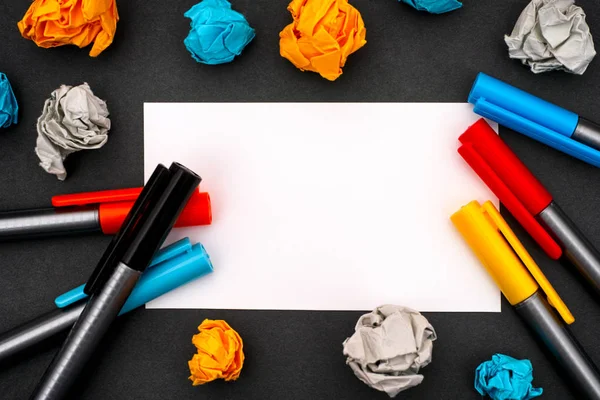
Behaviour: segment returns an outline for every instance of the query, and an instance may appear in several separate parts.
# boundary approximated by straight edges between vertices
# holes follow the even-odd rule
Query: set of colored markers
[[[0,240],[95,232],[115,235],[86,284],[55,298],[56,309],[14,329],[0,335],[0,363],[60,333],[71,329],[61,349],[56,355],[29,399],[44,400],[65,398],[78,377],[80,372],[93,356],[95,350],[117,316],[130,311],[188,282],[212,271],[211,260],[200,243],[192,245],[188,237],[158,251],[173,226],[207,225],[211,223],[211,208],[209,195],[198,190],[201,178],[192,171],[174,162],[169,168],[159,164],[143,189],[130,189],[57,196],[51,200],[55,208],[4,213],[0,216]]]
[[[596,366],[566,327],[575,321],[573,316],[538,266],[491,202],[481,205],[474,200],[452,215],[451,220],[497,284],[506,298],[543,345],[547,347],[575,390],[588,399],[600,399],[600,374]],[[460,136],[461,145],[458,152],[547,254],[555,260],[565,256],[600,296],[600,253],[553,200],[551,195],[485,121],[481,119]],[[474,104],[476,113],[600,168],[600,126],[568,111],[484,74],[480,72],[469,95],[469,102]]]

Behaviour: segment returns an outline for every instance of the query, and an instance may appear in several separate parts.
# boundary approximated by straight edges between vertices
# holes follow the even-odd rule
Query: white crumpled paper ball
[[[390,397],[394,397],[400,392],[420,384],[424,378],[419,372],[420,368],[429,364],[432,359],[433,342],[436,338],[436,334],[433,328],[426,318],[416,311],[406,307],[391,305],[383,305],[372,312],[361,316],[357,323],[354,334],[343,342],[343,354],[347,356],[346,363],[350,366],[357,377],[372,388],[386,392]]]
[[[508,47],[510,57],[514,59],[520,59],[522,63],[529,66],[534,74],[553,70],[563,70],[579,75],[583,74],[596,54],[590,29],[585,20],[585,14],[582,8],[575,5],[573,0],[532,0],[530,4],[523,10],[510,36],[505,36],[505,41]]]
[[[94,95],[88,83],[73,87],[64,85],[52,92],[51,97],[45,102],[42,114],[38,119],[37,126],[38,134],[35,151],[40,161],[40,166],[49,173],[56,175],[59,180],[66,180],[67,173],[63,163],[68,155],[77,151],[101,148],[107,142],[110,125],[109,114],[106,103]]]

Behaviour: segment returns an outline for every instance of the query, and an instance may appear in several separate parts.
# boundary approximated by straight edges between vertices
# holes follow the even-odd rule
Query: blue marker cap
[[[539,98],[483,73],[479,73],[469,94],[468,101],[474,105],[474,112],[478,114],[563,152],[595,166],[600,167],[600,151],[573,138],[581,119],[578,115]]]
[[[213,271],[210,259],[203,246],[199,243],[192,246],[189,238],[185,238],[162,249],[156,253],[150,265],[142,275],[122,309],[119,315],[126,313],[168,292],[193,280]],[[55,302],[58,308],[63,308],[88,297],[83,291],[85,284],[56,297]]]

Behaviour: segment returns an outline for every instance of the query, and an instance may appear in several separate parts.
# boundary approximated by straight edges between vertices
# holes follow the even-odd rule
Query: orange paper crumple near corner
[[[238,333],[234,330],[224,320],[213,320],[205,319],[197,329],[201,332],[193,336],[192,342],[196,347],[198,352],[188,363],[191,375],[188,379],[192,380],[194,386],[201,385],[212,381],[221,378],[227,381],[235,380],[239,377],[244,361],[243,342]]]
[[[115,0],[35,0],[31,5],[22,20],[18,22],[18,27],[23,37],[34,41],[39,47],[48,48],[71,44],[82,48],[88,46],[93,40],[94,44],[89,54],[92,58],[97,56],[111,44],[115,34],[117,21],[119,19]]]
[[[295,20],[280,32],[280,52],[281,56],[288,59],[299,69],[317,72],[325,78],[332,81],[338,78],[342,73],[342,69],[349,55],[356,51],[366,44],[366,30],[362,17],[358,10],[349,4],[347,0],[293,0],[287,7]]]

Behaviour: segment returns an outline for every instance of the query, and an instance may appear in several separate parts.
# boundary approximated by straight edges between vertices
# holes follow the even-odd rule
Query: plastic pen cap
[[[468,102],[487,110],[492,114],[489,118],[505,125],[495,118],[504,119],[512,114],[568,137],[572,135],[578,123],[579,115],[537,97],[490,76],[480,72],[476,78],[468,98]],[[518,118],[513,119],[518,124]]]
[[[483,73],[479,73],[467,100],[474,105],[474,112],[549,146],[595,166],[600,168],[600,151],[584,142],[580,142],[572,137],[580,121],[578,115],[534,96]],[[598,132],[596,124],[588,124],[582,132],[583,136],[590,140],[587,134],[591,133],[595,136]],[[594,137],[593,142],[597,144],[598,137]]]
[[[492,203],[488,201],[482,206],[476,201],[472,201],[451,216],[451,220],[480,261],[485,267],[511,305],[517,305],[534,294],[540,286],[547,297],[549,303],[556,309],[567,324],[574,323],[574,317],[538,266]]]
[[[192,171],[177,163],[173,163],[169,169],[159,164],[155,170],[131,209],[117,235],[113,239],[83,290],[89,295],[102,288],[120,262],[135,270],[142,271],[148,266],[152,258],[163,242],[192,194],[202,179]]]
[[[484,119],[480,119],[463,133],[458,139],[463,145],[459,147],[458,152],[526,230],[551,258],[558,259],[562,254],[562,249],[544,228],[540,224],[534,217],[552,203],[552,196],[502,140]]]
[[[143,188],[131,188],[127,189],[111,190],[61,195],[52,197],[52,205],[57,208],[75,206],[98,205],[100,225],[104,234],[116,234],[122,225],[126,217]],[[180,227],[204,225],[209,225],[212,221],[212,217],[210,197],[208,193],[196,190],[191,197],[175,224],[175,227]]]
[[[204,248],[201,244],[192,245],[188,238],[184,238],[160,250],[154,257],[150,265],[142,275],[119,314],[122,314],[144,305],[148,302],[195,279],[212,272],[213,268],[209,257]],[[84,284],[59,296],[55,300],[57,307],[63,308],[88,297],[84,292]]]

